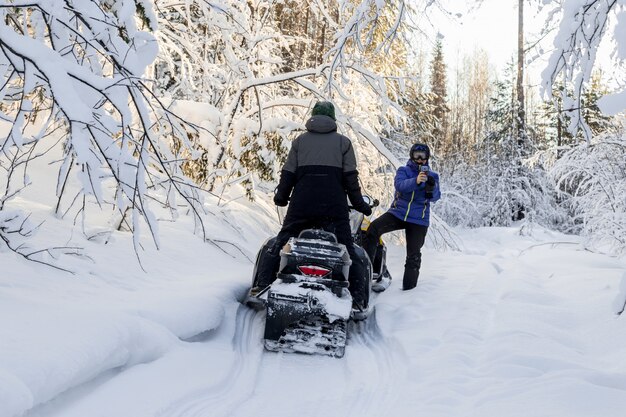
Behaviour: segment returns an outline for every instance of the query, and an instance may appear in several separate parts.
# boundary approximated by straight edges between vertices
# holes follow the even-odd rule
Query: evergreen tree
[[[433,144],[443,155],[447,150],[440,146],[444,141],[448,126],[448,117],[449,109],[447,104],[446,67],[444,60],[443,49],[443,44],[439,38],[436,43],[430,67],[431,71],[430,76],[430,98],[429,103],[432,109],[432,114],[435,122],[431,135],[434,139]]]
[[[553,83],[552,100],[543,103],[539,110],[539,115],[541,132],[542,148],[556,150],[556,159],[560,158],[564,152],[584,140],[584,132],[580,129],[574,136],[569,129],[572,119],[572,113],[580,111],[582,118],[594,137],[607,133],[617,133],[617,126],[613,117],[605,115],[601,112],[597,104],[598,99],[608,93],[608,89],[602,81],[602,73],[598,71],[593,74],[590,83],[584,86],[581,96],[580,109],[565,108],[563,102],[564,96],[573,94],[570,90],[566,91],[562,82]]]
[[[435,138],[433,134],[437,127],[437,121],[434,115],[434,109],[431,104],[434,99],[431,94],[422,92],[415,87],[406,91],[401,104],[407,114],[406,123],[403,130],[404,133],[412,137],[411,144],[417,139],[424,142],[433,143]]]
[[[516,94],[517,87],[513,73],[514,69],[512,65],[507,69],[504,80],[497,82],[491,106],[487,114],[487,132],[481,148],[485,162],[485,167],[480,179],[481,189],[485,192],[486,202],[483,217],[486,225],[510,225],[512,221],[519,220],[530,217],[530,220],[541,220],[545,223],[553,219],[555,205],[552,188],[542,167],[532,168],[524,164],[523,149],[519,143],[519,112]],[[526,124],[525,130],[527,142],[532,138],[533,129]]]
[[[590,83],[584,88],[581,100],[582,113],[583,119],[591,131],[594,136],[609,132],[616,133],[616,125],[613,117],[603,114],[597,104],[599,99],[609,93],[608,87],[604,84],[602,78],[603,74],[601,71],[597,71],[592,74]]]

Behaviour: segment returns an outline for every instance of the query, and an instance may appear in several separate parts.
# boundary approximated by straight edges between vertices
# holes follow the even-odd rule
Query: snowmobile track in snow
[[[207,387],[189,394],[175,402],[158,414],[159,417],[213,417],[230,416],[240,403],[250,396],[255,387],[263,346],[261,342],[263,330],[263,323],[265,315],[242,305],[238,305],[235,313],[225,315],[222,332],[226,332],[225,337],[232,333],[231,346],[234,353],[230,370],[223,379],[214,382]],[[234,321],[234,328],[228,329],[228,320]],[[207,379],[211,379],[211,375],[207,375]]]
[[[318,355],[266,352],[263,347],[264,312],[258,312],[240,305],[235,311],[227,313],[222,326],[207,344],[224,343],[232,352],[230,368],[221,379],[213,381],[204,388],[189,393],[161,411],[158,417],[234,417],[245,416],[267,403],[268,395],[276,395],[276,389],[292,387],[303,371],[311,376],[312,384],[330,386],[339,391],[333,394],[335,401],[328,401],[325,389],[308,392],[309,398],[318,404],[317,408],[304,413],[291,403],[279,405],[273,410],[275,416],[304,415],[331,415],[339,409],[347,411],[346,416],[377,417],[385,414],[385,410],[397,399],[391,386],[406,373],[403,365],[407,360],[401,346],[392,339],[386,339],[377,322],[375,310],[367,320],[349,323],[346,355],[341,359]],[[335,380],[338,367],[343,370],[341,380]]]
[[[345,393],[352,399],[353,405],[344,409],[350,411],[347,416],[361,417],[366,416],[378,417],[386,414],[389,405],[398,400],[395,394],[396,390],[390,389],[396,380],[403,379],[405,371],[406,356],[400,345],[385,337],[379,326],[376,317],[376,308],[365,321],[351,322],[348,331],[348,342],[346,351],[348,378],[357,391]]]

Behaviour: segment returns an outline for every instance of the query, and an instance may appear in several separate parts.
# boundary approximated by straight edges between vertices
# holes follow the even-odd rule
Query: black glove
[[[276,205],[282,207],[287,206],[289,201],[289,197],[294,186],[296,181],[296,177],[294,173],[283,169],[281,172],[280,180],[277,186],[274,191],[274,196],[273,200]]]
[[[288,203],[289,199],[283,197],[278,194],[275,194],[273,200],[276,206],[284,207],[288,205]]]
[[[357,207],[355,207],[356,210],[362,213],[366,216],[370,216],[372,214],[372,210],[370,206],[366,203],[364,201]]]
[[[427,180],[425,184],[425,198],[428,199],[432,199],[433,197],[433,191],[435,187],[436,182],[433,176],[428,176]]]

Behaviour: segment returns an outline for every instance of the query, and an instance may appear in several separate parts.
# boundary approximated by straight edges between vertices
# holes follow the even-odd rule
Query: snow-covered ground
[[[584,251],[576,238],[536,228],[530,236],[520,236],[518,228],[490,228],[457,231],[465,247],[461,252],[425,250],[421,277],[417,289],[406,292],[400,290],[404,248],[391,245],[388,262],[395,279],[390,288],[375,299],[376,313],[365,322],[351,326],[344,359],[264,352],[262,342],[264,313],[252,311],[238,303],[249,284],[255,250],[276,228],[272,206],[238,200],[227,205],[209,228],[211,236],[236,244],[220,243],[221,249],[191,234],[185,220],[161,224],[161,251],[146,246],[141,256],[145,272],[139,268],[129,235],[117,232],[108,244],[89,242],[70,232],[66,221],[47,220],[46,236],[71,235],[72,244],[80,241],[93,260],[70,260],[76,276],[19,259],[10,252],[0,252],[0,416],[58,417],[295,416],[478,416],[623,417],[626,409],[626,318],[616,314],[626,299],[626,261]]]

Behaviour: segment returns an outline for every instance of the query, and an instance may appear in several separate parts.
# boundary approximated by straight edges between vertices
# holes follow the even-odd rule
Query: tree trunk
[[[524,85],[523,87],[524,73],[524,45],[523,22],[523,6],[524,0],[518,0],[518,51],[517,74],[517,143],[520,150],[523,149],[526,135],[525,116]]]
[[[561,148],[563,144],[562,137],[562,132],[563,128],[562,123],[562,103],[560,98],[558,102],[557,113],[557,159],[560,159],[562,153],[562,149]]]

